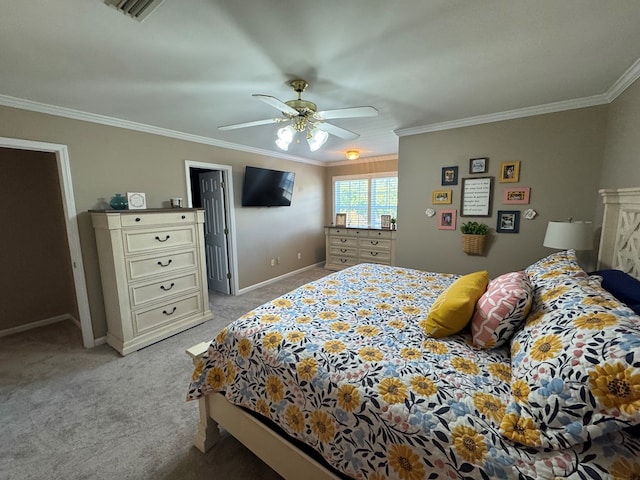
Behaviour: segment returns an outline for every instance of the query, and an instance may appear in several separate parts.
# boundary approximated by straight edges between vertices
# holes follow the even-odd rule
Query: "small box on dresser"
[[[90,212],[95,232],[107,321],[107,342],[123,356],[210,319],[211,315],[209,307],[203,230],[204,210],[196,209],[177,209],[173,208],[130,211],[104,210]]]
[[[395,265],[395,246],[396,230],[336,227],[325,227],[326,245],[326,259],[325,268],[332,270],[339,270],[360,263],[376,263],[390,265]]]

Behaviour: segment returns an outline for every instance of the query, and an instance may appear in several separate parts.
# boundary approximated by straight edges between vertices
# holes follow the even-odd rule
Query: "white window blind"
[[[347,226],[354,227],[366,227],[379,228],[381,224],[380,215],[386,215],[397,216],[397,175],[383,174],[385,175],[369,175],[342,177],[334,177],[333,181],[334,189],[334,219],[336,213],[347,213]]]

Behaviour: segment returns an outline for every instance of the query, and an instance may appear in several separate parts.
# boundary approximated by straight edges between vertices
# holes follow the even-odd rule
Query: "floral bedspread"
[[[457,276],[363,263],[307,284],[244,315],[219,333],[195,369],[187,398],[193,399],[221,390],[229,401],[260,414],[281,426],[289,435],[310,445],[333,467],[354,479],[513,478],[627,478],[636,467],[634,459],[640,454],[640,441],[621,431],[569,449],[544,451],[517,445],[500,435],[499,426],[511,397],[511,366],[508,348],[489,350],[474,349],[467,333],[436,340],[427,337],[418,324],[437,297]]]

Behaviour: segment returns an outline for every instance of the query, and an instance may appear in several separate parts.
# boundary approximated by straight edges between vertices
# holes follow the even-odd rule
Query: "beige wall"
[[[326,216],[325,221],[327,226],[334,223],[335,219],[333,216],[333,184],[332,179],[337,176],[358,175],[373,174],[391,172],[397,172],[398,168],[398,159],[389,159],[391,160],[368,161],[364,160],[346,164],[329,166],[326,169],[325,204]]]
[[[640,81],[636,81],[612,103],[609,108],[607,131],[604,154],[604,159],[600,184],[600,188],[613,188],[636,187],[640,186]]]
[[[106,334],[106,325],[95,242],[88,209],[104,208],[104,204],[115,192],[141,191],[146,193],[148,207],[164,207],[169,198],[179,196],[186,198],[185,160],[232,166],[234,186],[240,289],[324,260],[324,237],[322,227],[325,219],[324,202],[325,170],[320,167],[123,129],[0,106],[0,136],[68,145],[82,251],[95,338]],[[246,164],[296,172],[296,180],[292,207],[266,208],[241,208],[240,201],[244,168]],[[270,258],[281,257],[281,265],[270,267]],[[299,251],[303,259],[296,260]]]
[[[607,106],[601,106],[399,138],[399,197],[397,259],[399,265],[440,272],[466,273],[486,268],[492,277],[505,272],[522,268],[553,251],[542,246],[547,221],[568,219],[594,220],[605,139]],[[456,231],[437,230],[436,217],[428,218],[424,213],[427,208],[440,208],[431,204],[431,191],[441,188],[441,167],[459,165],[459,178],[468,177],[468,160],[475,157],[489,157],[489,175],[495,177],[492,216],[488,218],[459,218]],[[462,252],[459,225],[467,220],[477,220],[488,224],[492,230],[489,245],[483,257],[468,256]],[[538,216],[532,221],[520,219],[520,234],[495,234],[497,210],[524,210],[529,207],[537,210]],[[503,188],[514,186],[531,186],[531,205],[502,205]],[[499,163],[514,160],[521,161],[520,183],[503,184],[498,182]],[[460,182],[453,189],[453,208],[460,210]]]
[[[0,330],[8,329],[34,322],[48,319],[63,315],[69,315],[78,318],[73,277],[70,262],[62,200],[59,184],[56,157],[50,153],[37,152],[0,148],[0,203],[3,207],[3,226],[0,238],[0,293]]]

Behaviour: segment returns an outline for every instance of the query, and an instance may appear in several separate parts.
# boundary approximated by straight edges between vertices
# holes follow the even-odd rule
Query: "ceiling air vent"
[[[156,9],[162,4],[164,0],[104,0],[104,3],[115,8],[126,15],[141,22]]]

